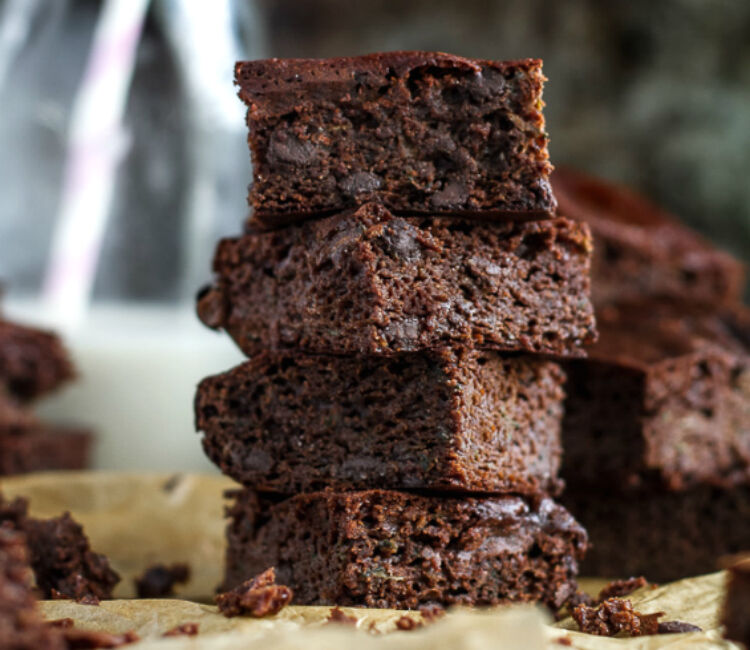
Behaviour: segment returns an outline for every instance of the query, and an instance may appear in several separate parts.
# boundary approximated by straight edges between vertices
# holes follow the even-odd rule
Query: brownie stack
[[[665,581],[716,570],[720,556],[750,549],[750,310],[740,305],[743,265],[708,243],[664,211],[630,191],[569,170],[555,170],[552,182],[562,210],[592,226],[595,243],[592,283],[600,337],[585,360],[571,361],[566,368],[568,375],[566,413],[563,429],[565,456],[563,472],[568,488],[563,501],[587,528],[593,545],[584,565],[585,573],[606,577],[646,576],[650,580]]]
[[[0,476],[47,470],[84,469],[88,464],[91,436],[90,432],[51,425],[39,421],[32,412],[31,405],[36,398],[48,394],[73,377],[73,367],[57,335],[0,319]]]
[[[249,198],[254,211],[242,236],[219,242],[214,263],[216,282],[199,296],[198,312],[205,325],[226,330],[250,359],[245,364],[201,382],[196,397],[196,419],[207,455],[227,474],[243,484],[230,510],[225,587],[232,587],[273,565],[280,581],[294,588],[296,603],[408,608],[431,604],[487,604],[536,600],[556,609],[574,592],[577,567],[588,543],[585,532],[565,509],[552,500],[560,493],[561,430],[564,375],[558,359],[583,356],[582,346],[596,337],[589,295],[590,236],[586,226],[555,216],[541,98],[541,61],[488,62],[430,53],[395,53],[327,60],[268,60],[236,64],[236,80],[247,114],[255,176]]]

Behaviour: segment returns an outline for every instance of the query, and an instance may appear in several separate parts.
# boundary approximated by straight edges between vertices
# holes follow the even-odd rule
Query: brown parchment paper
[[[634,638],[602,638],[578,633],[571,618],[554,624],[544,611],[531,607],[511,607],[483,610],[451,610],[444,618],[411,632],[395,631],[395,621],[404,614],[421,621],[419,613],[389,610],[343,609],[358,619],[357,627],[325,624],[331,608],[290,606],[274,617],[263,619],[240,618],[226,619],[213,606],[194,601],[210,601],[216,584],[220,581],[223,552],[223,492],[235,484],[220,477],[196,475],[85,473],[47,474],[0,480],[0,487],[7,496],[23,495],[31,499],[32,513],[48,517],[69,509],[84,526],[95,550],[106,553],[124,579],[117,593],[122,599],[133,595],[132,578],[153,562],[189,562],[194,577],[178,594],[179,600],[113,600],[94,607],[63,601],[45,601],[39,606],[47,619],[71,617],[77,626],[114,632],[136,631],[143,640],[128,647],[140,650],[151,648],[217,650],[243,648],[326,650],[397,648],[524,649],[567,647],[560,642],[582,650],[615,648],[653,650],[665,648],[740,648],[721,638],[719,620],[726,576],[723,572],[692,578],[657,587],[647,587],[629,596],[638,612],[666,612],[665,620],[680,620],[700,626],[704,632]],[[184,622],[199,623],[200,634],[196,637],[161,638],[162,633]],[[596,578],[581,580],[585,589],[595,595],[606,580]]]
[[[224,548],[223,491],[238,486],[230,480],[219,476],[191,474],[139,474],[108,472],[72,472],[68,473],[46,473],[0,479],[0,489],[8,498],[22,496],[30,498],[30,510],[33,515],[43,517],[56,516],[67,510],[82,524],[95,551],[105,554],[123,579],[114,591],[117,598],[130,598],[135,596],[133,579],[154,563],[187,562],[191,569],[191,581],[175,588],[177,596],[185,599],[212,602],[215,589],[221,580]]]

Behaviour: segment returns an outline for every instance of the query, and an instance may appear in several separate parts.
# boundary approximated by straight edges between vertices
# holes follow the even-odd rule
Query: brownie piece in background
[[[629,189],[567,168],[559,168],[551,175],[560,215],[585,222],[590,226],[595,242],[591,273],[592,281],[592,299],[597,307],[619,302],[630,302],[654,299],[670,301],[681,305],[718,306],[740,301],[744,285],[745,268],[738,260],[714,246],[671,214]]]
[[[470,213],[479,218],[487,213],[524,219],[549,216],[556,208],[548,177],[551,171],[542,107],[542,61],[534,59],[504,62],[474,60],[441,53],[419,52],[394,52],[355,57],[327,59],[272,59],[236,63],[235,78],[240,97],[246,104],[254,177],[249,200],[255,212],[251,222],[262,227],[280,226],[305,216],[331,212],[370,201],[380,202],[397,212]]]
[[[0,647],[9,650],[64,650],[67,646],[58,630],[44,622],[37,608],[31,582],[31,572],[28,559],[28,553],[23,533],[4,526],[0,526]]]
[[[0,319],[0,384],[4,385],[10,395],[21,401],[27,401],[53,390],[75,375],[67,353],[58,336],[52,333],[21,325]]]
[[[88,468],[90,463],[90,455],[93,439],[92,433],[85,430],[38,423],[31,427],[25,428],[20,431],[6,432],[0,424],[0,476],[44,471],[81,470]]]
[[[556,611],[575,591],[576,568],[587,546],[586,533],[566,510],[547,497],[527,498],[510,495],[463,498],[448,496],[428,496],[392,491],[332,492],[306,493],[279,502],[246,489],[237,493],[229,513],[226,588],[231,588],[273,566],[279,581],[294,590],[296,604],[412,608],[427,604],[491,605],[512,602],[541,602]]]
[[[589,359],[566,362],[565,367],[568,377],[563,430],[564,465],[562,474],[567,484],[633,486],[657,476],[668,490],[703,483],[720,485],[749,474],[750,462],[750,310],[739,307],[708,315],[690,315],[652,305],[599,311],[599,341],[588,349]]]
[[[725,627],[724,637],[728,639],[743,644],[746,648],[750,648],[750,554],[729,566],[725,601],[722,616],[722,622]]]
[[[84,530],[67,512],[58,517],[40,519],[28,516],[28,501],[22,498],[6,501],[0,493],[0,528],[8,527],[23,533],[29,549],[30,564],[35,576],[36,586],[42,598],[68,598],[95,604],[100,599],[112,599],[112,591],[121,578],[111,567],[106,557],[93,551]]]
[[[589,296],[590,235],[587,226],[564,219],[486,224],[442,217],[395,217],[379,204],[368,204],[353,211],[279,230],[220,241],[215,256],[216,285],[199,296],[198,314],[207,326],[225,328],[249,357],[263,349],[294,349],[308,352],[363,355],[384,354],[458,346],[570,356],[584,356],[582,345],[595,339],[595,322]]]
[[[639,574],[654,582],[665,582],[717,571],[720,557],[747,550],[750,545],[750,484],[719,487],[705,484],[678,491],[666,490],[659,481],[651,481],[633,489],[621,489],[616,485],[606,486],[603,479],[599,486],[568,486],[561,498],[562,505],[570,510],[588,532],[591,546],[581,564],[581,575],[608,578],[622,578]]]
[[[225,373],[204,379],[198,388],[195,407],[197,428],[204,433],[203,445],[209,458],[227,475],[255,489],[290,494],[332,487],[339,489],[402,488],[491,492],[559,492],[560,440],[564,374],[557,363],[523,356],[504,358],[493,352],[445,350],[433,353],[408,353],[395,357],[344,357],[266,352]]]

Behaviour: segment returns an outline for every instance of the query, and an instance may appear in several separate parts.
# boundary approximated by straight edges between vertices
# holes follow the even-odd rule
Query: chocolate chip
[[[339,181],[339,186],[342,192],[347,195],[352,197],[364,193],[375,191],[381,186],[381,179],[376,175],[370,172],[358,172],[345,177]]]
[[[431,202],[432,206],[439,209],[463,207],[468,197],[468,192],[466,188],[463,184],[456,182],[447,182],[443,188],[431,196]]]
[[[314,145],[309,141],[301,141],[293,136],[282,132],[276,132],[273,135],[269,144],[268,158],[273,162],[283,162],[301,166],[310,164],[315,159],[316,149]]]

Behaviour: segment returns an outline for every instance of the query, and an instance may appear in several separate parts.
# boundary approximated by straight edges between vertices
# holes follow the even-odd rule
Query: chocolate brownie
[[[727,590],[722,616],[722,622],[725,627],[724,637],[742,644],[747,648],[750,648],[750,554],[730,567],[728,571]]]
[[[592,264],[592,295],[595,305],[600,306],[621,301],[657,299],[701,306],[728,304],[740,300],[744,281],[744,268],[740,262],[712,245],[672,215],[629,189],[565,168],[555,170],[552,176],[552,185],[559,203],[559,212],[570,218],[586,222],[591,228],[595,243]]]
[[[663,309],[656,305],[601,311],[598,320],[600,340],[588,350],[589,359],[565,363],[568,376],[563,433],[564,462],[563,477],[569,485],[632,486],[657,476],[666,488],[678,490],[699,483],[727,484],[750,473],[750,312],[740,307],[699,317]]]
[[[72,378],[74,373],[70,360],[60,340],[55,334],[0,319],[0,385],[4,385],[12,396],[23,401],[31,399],[55,389],[64,382]]]
[[[323,59],[273,59],[236,63],[235,75],[240,97],[246,104],[254,177],[249,200],[255,212],[253,223],[262,227],[275,227],[305,216],[331,212],[370,201],[381,202],[397,212],[435,212],[488,214],[518,218],[546,217],[555,211],[555,203],[548,179],[551,172],[542,106],[542,61],[533,59],[505,62],[473,60],[442,53],[394,52],[347,58]]]
[[[30,579],[31,575],[24,535],[8,527],[0,526],[0,648],[8,650],[62,650],[66,647],[59,630],[45,623],[37,609]]]
[[[0,425],[0,476],[43,471],[64,470],[85,470],[89,465],[92,435],[88,430],[73,429],[42,424],[29,428],[24,428],[20,433],[4,431]]]
[[[667,490],[659,481],[651,481],[632,489],[623,489],[617,485],[607,488],[603,480],[600,486],[572,486],[567,488],[561,498],[562,502],[588,531],[591,547],[581,565],[581,575],[605,577],[623,577],[642,574],[650,581],[665,582],[715,571],[720,557],[747,549],[750,538],[750,484],[722,487],[703,484],[679,492]]]
[[[427,496],[394,491],[326,492],[302,494],[280,501],[261,496],[249,489],[237,492],[229,514],[226,587],[231,588],[273,566],[279,582],[294,590],[296,604],[412,608],[427,604],[491,605],[510,602],[541,602],[556,610],[576,591],[577,566],[587,546],[586,533],[567,511],[546,497],[528,498],[512,495],[462,498],[444,495]]]
[[[80,525],[66,512],[62,516],[46,519],[38,519],[28,515],[28,502],[24,499],[18,498],[10,502],[4,500],[0,494],[0,526],[10,527],[24,533],[29,550],[30,563],[34,573],[37,588],[43,598],[68,598],[88,602],[96,602],[100,599],[112,598],[112,591],[121,578],[112,570],[106,557],[92,551],[88,538]]]
[[[262,349],[295,349],[310,352],[344,354],[385,354],[466,345],[509,351],[524,351],[565,356],[584,356],[581,346],[595,337],[595,324],[589,297],[590,238],[586,226],[563,219],[521,223],[483,224],[450,218],[430,217],[411,218],[397,217],[378,204],[368,204],[356,210],[272,232],[251,234],[221,241],[213,260],[218,282],[199,297],[198,313],[207,326],[225,328],[249,357]]]
[[[226,475],[256,489],[291,494],[330,487],[339,489],[414,488],[492,492],[557,492],[564,375],[557,363],[526,357],[504,358],[493,352],[446,350],[433,353],[408,353],[395,357],[342,357],[265,352],[226,373],[205,379],[198,388],[195,407],[197,428],[204,432],[204,450]]]

